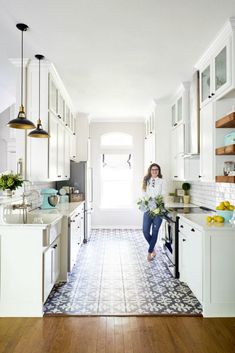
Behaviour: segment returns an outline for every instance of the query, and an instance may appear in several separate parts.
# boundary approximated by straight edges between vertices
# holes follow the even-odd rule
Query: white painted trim
[[[145,117],[136,117],[132,119],[133,118],[127,117],[120,117],[108,118],[104,118],[94,117],[90,116],[90,122],[93,123],[102,123],[106,122],[117,123],[129,123],[127,122],[134,123],[140,123],[145,122]]]
[[[225,40],[235,31],[235,18],[230,18],[226,23],[221,30],[210,44],[208,48],[199,59],[195,64],[194,67],[197,69],[199,69],[205,65],[211,58],[211,57],[215,55],[218,47],[222,45]]]

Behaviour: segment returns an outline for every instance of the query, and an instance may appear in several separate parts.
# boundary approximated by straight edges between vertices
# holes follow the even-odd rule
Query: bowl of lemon
[[[217,206],[216,207],[216,211],[217,215],[223,217],[225,222],[227,222],[231,220],[233,216],[234,210],[235,209],[234,205],[230,204],[230,202],[228,201],[223,201]]]

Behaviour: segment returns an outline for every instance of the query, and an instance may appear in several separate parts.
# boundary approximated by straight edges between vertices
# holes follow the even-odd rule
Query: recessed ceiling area
[[[0,109],[14,99],[15,91],[15,70],[8,59],[20,56],[20,35],[15,26],[17,22],[24,22],[30,27],[24,38],[25,48],[24,57],[33,58],[36,53],[42,54],[55,65],[71,97],[76,111],[87,113],[94,120],[108,119],[113,120],[135,120],[143,119],[149,110],[153,99],[164,99],[173,94],[182,81],[191,80],[194,65],[229,17],[235,16],[234,0],[177,0],[70,0],[64,1],[52,0],[42,1],[28,0],[1,0],[0,28],[1,32],[0,41],[1,48],[0,57]]]

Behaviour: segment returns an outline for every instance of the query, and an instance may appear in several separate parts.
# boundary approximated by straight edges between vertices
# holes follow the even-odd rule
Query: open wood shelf
[[[235,183],[235,176],[216,176],[216,182],[231,183]]]
[[[216,121],[216,125],[215,123],[216,128],[235,128],[235,112],[233,112],[224,117]]]
[[[231,145],[224,146],[222,147],[216,148],[216,155],[235,155],[235,144],[233,144]]]

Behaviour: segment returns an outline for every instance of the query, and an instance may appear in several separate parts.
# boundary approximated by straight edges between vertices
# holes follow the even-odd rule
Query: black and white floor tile
[[[80,248],[76,263],[67,283],[57,283],[51,292],[44,306],[44,314],[87,315],[150,315],[165,314],[199,315],[203,312],[200,304],[187,285],[172,277],[165,264],[164,255],[159,246],[156,258],[150,263],[146,261],[147,245],[140,230],[122,230],[94,229],[92,233],[91,240]]]

